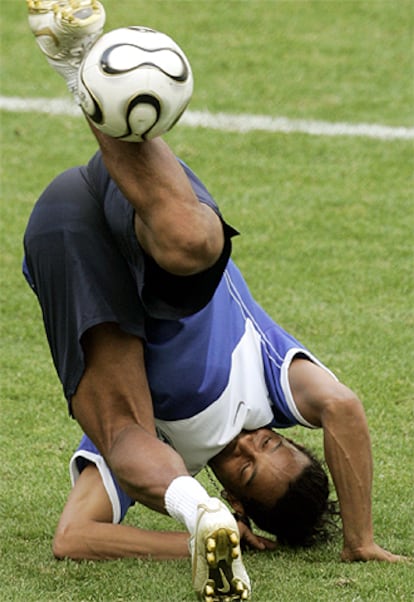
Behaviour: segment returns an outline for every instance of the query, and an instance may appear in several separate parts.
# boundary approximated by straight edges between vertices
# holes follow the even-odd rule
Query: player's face
[[[243,431],[232,441],[214,458],[210,462],[211,467],[220,481],[227,491],[237,498],[246,497],[259,500],[266,505],[272,505],[286,492],[289,482],[297,477],[310,462],[309,458],[283,437],[271,430],[263,428],[253,431]]]

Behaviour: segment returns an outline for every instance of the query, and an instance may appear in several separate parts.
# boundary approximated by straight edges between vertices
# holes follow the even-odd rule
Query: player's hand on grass
[[[262,536],[255,534],[251,529],[245,522],[238,520],[237,522],[240,534],[241,546],[247,549],[258,550],[256,551],[274,550],[277,546],[276,542]]]
[[[401,555],[397,555],[387,551],[374,543],[364,546],[353,549],[344,547],[341,556],[342,561],[348,562],[357,561],[381,561],[393,563],[404,561],[409,561],[412,559]]]

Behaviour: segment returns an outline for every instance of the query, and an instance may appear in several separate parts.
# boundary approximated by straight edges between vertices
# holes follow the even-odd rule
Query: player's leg
[[[146,252],[166,271],[179,275],[190,275],[204,270],[212,266],[220,257],[224,243],[223,225],[218,215],[207,205],[199,202],[182,167],[166,143],[160,138],[140,143],[130,143],[117,140],[94,130],[100,146],[106,166],[111,176],[135,210],[135,229],[139,242]]]
[[[82,429],[96,445],[115,474],[122,488],[132,498],[159,512],[165,512],[164,495],[170,483],[179,476],[189,475],[180,456],[171,448],[156,438],[151,397],[147,382],[141,339],[123,331],[115,323],[102,323],[86,331],[82,339],[82,345],[85,355],[85,370],[71,401],[72,412]]]
[[[128,143],[111,138],[92,128],[100,145],[108,171],[136,212],[135,219],[136,234],[143,249],[166,271],[179,275],[187,275],[198,273],[211,267],[220,257],[224,243],[223,227],[220,218],[208,205],[199,203],[181,166],[168,147],[161,139],[140,143]],[[27,0],[29,11],[29,23],[40,48],[53,68],[64,77],[69,88],[76,98],[78,71],[82,58],[102,32],[105,19],[105,13],[101,3],[96,0]]]

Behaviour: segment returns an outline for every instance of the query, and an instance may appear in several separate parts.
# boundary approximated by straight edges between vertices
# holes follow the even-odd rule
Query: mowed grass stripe
[[[273,117],[264,115],[220,113],[212,113],[208,111],[196,111],[188,110],[181,119],[180,123],[189,127],[200,127],[228,132],[248,133],[254,131],[260,131],[278,133],[300,133],[321,136],[339,136],[364,137],[384,140],[409,139],[414,139],[414,128],[389,126],[380,124],[329,122],[315,120],[291,119],[284,117]],[[32,98],[8,97],[0,96],[0,110],[16,112],[36,112],[56,115],[81,116],[81,111],[72,101],[64,99]]]

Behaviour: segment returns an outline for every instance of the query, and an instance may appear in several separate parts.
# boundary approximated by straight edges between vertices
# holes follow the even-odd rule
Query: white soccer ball
[[[138,142],[159,136],[171,129],[184,112],[191,98],[193,89],[193,78],[190,64],[184,53],[176,43],[166,34],[147,28],[134,26],[114,30],[102,36],[93,46],[81,65],[79,72],[78,89],[80,104],[83,110],[98,129],[110,136],[124,140]]]

